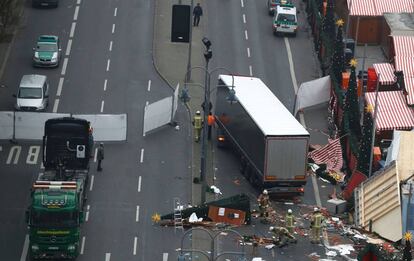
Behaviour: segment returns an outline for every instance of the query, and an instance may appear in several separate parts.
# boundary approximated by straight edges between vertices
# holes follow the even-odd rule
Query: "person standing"
[[[208,140],[212,140],[211,139],[212,126],[214,125],[215,121],[215,119],[211,112],[209,112],[208,117]]]
[[[261,217],[268,217],[268,213],[267,209],[269,206],[269,197],[267,189],[263,190],[262,194],[260,194],[257,200],[259,204],[260,216]]]
[[[200,111],[196,111],[196,113],[194,117],[193,122],[195,134],[195,142],[198,142],[200,139],[201,132],[202,126],[202,119],[200,113]]]
[[[97,151],[97,156],[98,162],[97,171],[102,171],[102,165],[101,167],[102,161],[104,158],[104,144],[102,143],[100,143]]]
[[[294,230],[294,225],[295,219],[294,217],[291,209],[288,209],[285,219],[286,225],[286,227],[290,234],[292,234]]]
[[[202,7],[201,9],[200,3],[196,3],[198,4],[194,7],[193,14],[194,18],[193,22],[193,26],[198,26],[200,21],[200,18],[203,14]]]
[[[323,216],[317,207],[315,207],[314,210],[314,212],[311,217],[311,222],[312,234],[311,243],[317,244],[320,243],[320,238],[321,228],[323,220]]]

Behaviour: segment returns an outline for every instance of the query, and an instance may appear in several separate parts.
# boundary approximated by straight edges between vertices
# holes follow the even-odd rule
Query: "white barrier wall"
[[[93,135],[95,141],[125,141],[127,133],[127,114],[92,114],[90,115],[73,115],[73,117],[78,118],[86,119],[90,122],[93,129]]]
[[[14,114],[14,112],[8,111],[3,111],[1,112],[0,113],[0,139],[12,139],[13,137],[13,124],[14,118],[13,120]]]
[[[148,132],[155,129],[167,124],[171,122],[172,106],[172,101],[173,101],[172,97],[168,97],[153,103],[146,106],[144,110],[144,125],[143,129],[144,135]]]

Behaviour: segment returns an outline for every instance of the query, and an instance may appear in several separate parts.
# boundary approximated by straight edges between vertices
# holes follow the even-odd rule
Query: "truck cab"
[[[280,33],[287,34],[291,34],[296,37],[298,27],[297,16],[297,12],[296,7],[295,7],[291,4],[286,4],[282,5],[282,4],[278,6],[277,5],[273,20],[273,31],[275,35],[279,34]]]
[[[80,240],[80,226],[83,221],[83,185],[75,181],[65,181],[61,182],[55,181],[45,181],[37,180],[33,186],[32,191],[32,200],[31,205],[27,211],[26,217],[29,228],[29,252],[32,259],[68,258],[73,259],[78,256],[80,248],[79,244]]]

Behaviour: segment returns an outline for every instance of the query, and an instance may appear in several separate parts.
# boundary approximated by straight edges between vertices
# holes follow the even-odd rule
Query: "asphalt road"
[[[62,1],[57,9],[32,9],[28,2],[25,11],[25,20],[16,40],[2,81],[9,87],[1,91],[0,110],[12,110],[14,101],[11,96],[16,90],[22,74],[38,73],[47,75],[50,81],[50,101],[49,112],[94,113],[126,113],[128,117],[127,142],[107,143],[105,149],[104,171],[97,174],[95,162],[91,164],[91,181],[86,213],[87,220],[82,229],[81,255],[77,260],[150,260],[168,258],[169,252],[174,251],[171,242],[178,242],[173,230],[161,231],[160,227],[152,225],[151,216],[155,213],[167,213],[172,211],[174,196],[186,200],[190,198],[191,189],[188,185],[191,181],[189,167],[190,151],[186,149],[190,143],[189,131],[184,123],[178,131],[169,126],[144,137],[142,129],[144,105],[148,102],[153,102],[172,94],[172,90],[159,78],[152,66],[152,57],[153,1],[72,0]],[[29,203],[29,188],[41,171],[41,156],[37,153],[32,157],[28,157],[31,145],[40,149],[40,144],[20,142],[16,145],[1,143],[0,164],[2,184],[8,184],[2,189],[0,203],[0,251],[2,260],[25,260],[27,251],[26,230],[24,212]],[[32,49],[38,34],[58,34],[62,44],[62,60],[58,69],[36,69],[31,66]],[[183,106],[178,106],[177,123],[188,122],[187,114]]]

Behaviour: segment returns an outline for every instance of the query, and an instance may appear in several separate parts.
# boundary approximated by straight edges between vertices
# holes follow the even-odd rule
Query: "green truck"
[[[74,259],[79,255],[81,247],[80,238],[80,228],[84,218],[84,207],[87,197],[86,193],[89,179],[89,162],[93,149],[93,141],[92,130],[88,121],[74,118],[58,118],[45,121],[45,134],[43,138],[43,162],[45,170],[34,183],[32,187],[30,205],[26,213],[26,217],[29,229],[29,253],[30,259],[55,259],[59,258]]]

